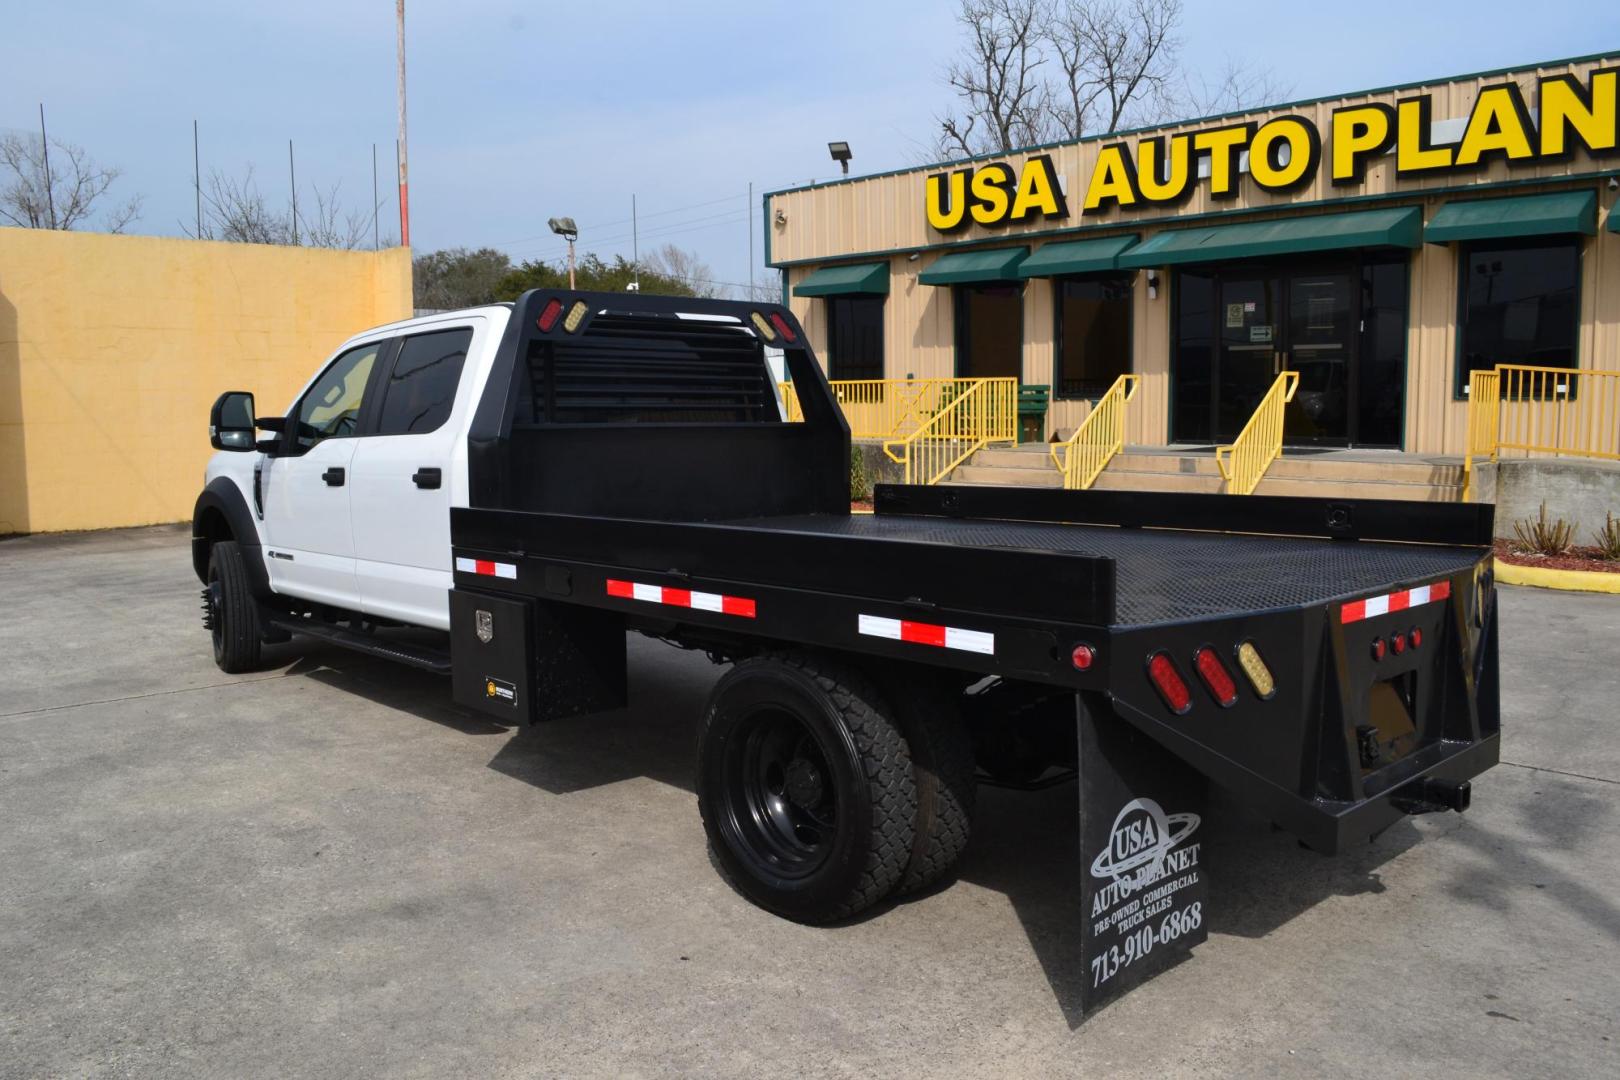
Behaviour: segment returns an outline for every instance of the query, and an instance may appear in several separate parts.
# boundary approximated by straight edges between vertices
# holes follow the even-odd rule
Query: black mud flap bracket
[[[1157,974],[1207,938],[1208,892],[1199,831],[1204,817],[1207,785],[1203,776],[1117,716],[1105,695],[1077,694],[1082,925],[1082,1006],[1087,1011]]]

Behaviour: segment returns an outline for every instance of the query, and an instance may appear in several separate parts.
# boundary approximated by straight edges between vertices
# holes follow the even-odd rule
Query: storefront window
[[[959,286],[955,293],[956,329],[956,375],[961,378],[1022,377],[1023,327],[1023,298],[1020,284],[991,284]]]
[[[884,377],[884,347],[883,330],[884,298],[869,296],[833,296],[826,299],[829,351],[829,380],[880,379]]]
[[[1057,398],[1094,398],[1103,394],[1119,375],[1131,371],[1131,333],[1132,289],[1129,275],[1098,278],[1062,278],[1054,280],[1057,353],[1054,377]]]
[[[1578,319],[1579,239],[1572,238],[1550,242],[1543,240],[1520,243],[1493,242],[1464,246],[1460,258],[1460,348],[1455,395],[1465,396],[1471,371],[1506,363],[1556,367],[1576,367]]]
[[[1379,258],[1369,255],[1361,267],[1360,341],[1355,383],[1357,390],[1357,445],[1400,448],[1403,438],[1407,319],[1409,282],[1407,257],[1403,254],[1392,254]]]

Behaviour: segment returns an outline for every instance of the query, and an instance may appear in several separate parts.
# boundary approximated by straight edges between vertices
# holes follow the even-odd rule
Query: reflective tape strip
[[[990,655],[995,653],[994,635],[987,632],[860,614],[858,618],[858,629],[861,634],[901,641]]]
[[[1341,606],[1341,623],[1348,624],[1372,617],[1416,607],[1448,598],[1450,594],[1450,581],[1440,581],[1433,584],[1347,603]]]
[[[748,618],[756,618],[756,602],[752,599],[735,597],[698,591],[610,579],[606,581],[606,593],[614,597],[700,610]]]
[[[517,568],[515,564],[497,562],[488,560],[478,560],[461,557],[455,557],[455,571],[485,576],[491,576],[515,580],[517,576]]]

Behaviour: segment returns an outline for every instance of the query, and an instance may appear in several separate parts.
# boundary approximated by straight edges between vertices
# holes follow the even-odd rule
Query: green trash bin
[[[1018,440],[1019,444],[1044,441],[1045,419],[1050,400],[1050,385],[1020,385],[1018,403]]]

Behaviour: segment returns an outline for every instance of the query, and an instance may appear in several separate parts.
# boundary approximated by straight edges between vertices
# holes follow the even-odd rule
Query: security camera
[[[1620,177],[1611,176],[1608,180],[1607,184],[1608,190],[1613,191],[1620,190]]]

